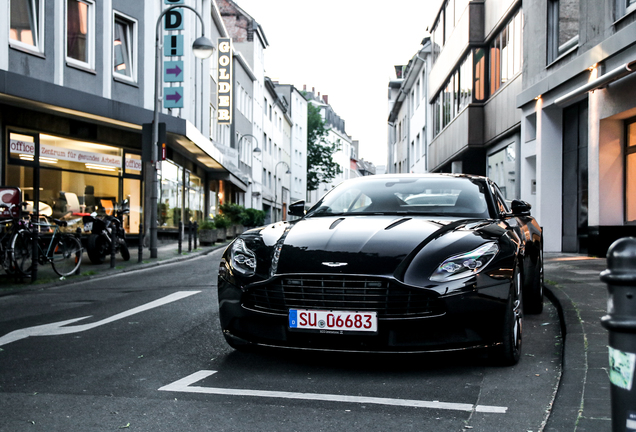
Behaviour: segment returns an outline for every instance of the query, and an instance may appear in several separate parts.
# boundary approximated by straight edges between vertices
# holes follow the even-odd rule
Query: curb
[[[544,285],[546,296],[555,306],[559,315],[563,339],[562,362],[562,371],[556,391],[555,397],[543,431],[548,432],[560,432],[570,430],[575,431],[582,412],[584,395],[587,378],[587,353],[585,332],[581,323],[579,313],[570,297],[557,285]]]

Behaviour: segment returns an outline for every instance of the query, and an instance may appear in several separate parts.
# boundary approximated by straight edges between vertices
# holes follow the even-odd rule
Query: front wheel
[[[33,252],[33,234],[27,230],[24,229],[17,232],[13,237],[11,243],[10,260],[14,269],[23,276],[27,276],[31,273]]]
[[[544,273],[543,254],[543,250],[541,249],[538,254],[537,261],[534,270],[532,285],[527,296],[524,296],[524,307],[526,312],[530,314],[538,314],[542,313],[544,304]]]
[[[127,245],[124,239],[120,239],[120,246],[119,244],[120,249],[120,253],[124,261],[129,261],[130,259],[130,253]]]
[[[91,262],[92,263],[98,265],[103,263],[107,254],[109,246],[107,241],[100,235],[96,234],[92,234],[88,236],[87,245],[87,253]]]
[[[80,240],[73,236],[62,236],[53,249],[53,254],[51,258],[51,263],[54,271],[59,275],[64,277],[74,274],[81,265],[82,255],[83,250]]]
[[[502,345],[498,347],[497,357],[501,364],[507,366],[511,366],[517,364],[520,358],[522,342],[523,312],[522,294],[521,289],[522,283],[520,270],[517,268],[514,274],[511,288],[511,292],[508,301],[504,321],[503,341]]]

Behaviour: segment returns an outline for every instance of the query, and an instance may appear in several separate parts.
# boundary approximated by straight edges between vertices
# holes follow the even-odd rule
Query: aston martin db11
[[[503,364],[515,364],[521,354],[523,313],[541,313],[543,306],[543,276],[542,229],[530,213],[530,204],[520,200],[506,201],[499,187],[487,177],[449,174],[406,174],[362,177],[346,181],[335,187],[308,210],[302,201],[289,205],[289,214],[300,218],[290,222],[280,222],[247,231],[235,239],[224,252],[218,278],[219,308],[222,331],[229,345],[237,349],[253,346],[356,352],[430,352],[484,348]]]

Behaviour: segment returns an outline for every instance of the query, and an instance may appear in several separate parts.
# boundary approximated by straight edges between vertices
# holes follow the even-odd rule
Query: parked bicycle
[[[31,272],[33,261],[34,232],[30,227],[35,226],[54,228],[51,236],[38,236],[36,256],[39,265],[50,263],[54,271],[62,277],[74,274],[81,265],[83,250],[80,240],[72,234],[62,233],[59,228],[65,227],[68,223],[55,219],[50,219],[55,225],[30,222],[30,226],[20,230],[13,236],[11,244],[12,259],[18,271],[27,277]]]
[[[7,274],[12,275],[16,274],[17,270],[16,266],[12,258],[11,249],[11,244],[13,237],[17,234],[20,229],[24,229],[28,223],[18,216],[14,215],[12,211],[16,204],[8,204],[0,203],[0,210],[6,209],[9,216],[4,216],[0,222],[0,267],[2,267]],[[26,204],[25,202],[20,205]]]

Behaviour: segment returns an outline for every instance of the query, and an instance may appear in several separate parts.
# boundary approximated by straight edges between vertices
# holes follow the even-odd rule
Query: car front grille
[[[299,275],[278,278],[269,284],[250,288],[244,297],[243,305],[248,308],[271,313],[287,313],[289,309],[319,309],[353,311],[377,311],[379,318],[414,317],[442,314],[443,310],[442,302],[438,299],[437,294],[423,289],[401,287],[387,279],[344,276],[316,276]]]

